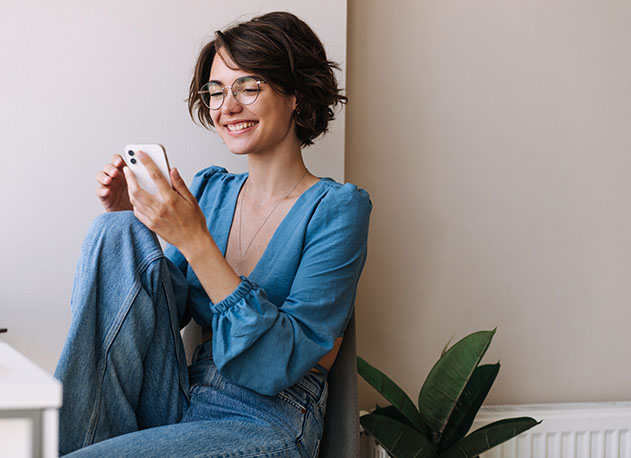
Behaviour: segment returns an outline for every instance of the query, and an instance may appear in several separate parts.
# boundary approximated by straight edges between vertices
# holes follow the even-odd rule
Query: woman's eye
[[[257,88],[246,88],[242,90],[247,94],[252,94],[257,92]]]
[[[210,97],[213,98],[219,98],[223,96],[223,92],[212,92],[211,94],[210,92]]]

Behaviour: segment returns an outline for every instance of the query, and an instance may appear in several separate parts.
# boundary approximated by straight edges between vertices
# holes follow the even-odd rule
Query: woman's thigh
[[[167,457],[190,458],[275,457],[290,458],[301,458],[306,456],[299,451],[300,446],[279,428],[271,428],[265,424],[246,423],[227,420],[210,420],[183,423],[153,428],[128,434],[104,441],[79,450],[67,456],[69,458],[105,458],[109,457],[132,458]]]

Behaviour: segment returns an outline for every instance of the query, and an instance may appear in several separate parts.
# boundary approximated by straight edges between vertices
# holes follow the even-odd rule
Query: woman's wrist
[[[223,300],[239,286],[241,279],[232,268],[225,259],[214,241],[209,232],[190,240],[192,241],[180,250],[197,276],[204,289],[213,303],[217,303]]]
[[[210,258],[217,257],[217,255],[222,256],[210,233],[207,231],[201,231],[196,237],[190,237],[185,244],[183,244],[178,248],[187,261],[190,265],[197,264],[202,259],[208,260]]]

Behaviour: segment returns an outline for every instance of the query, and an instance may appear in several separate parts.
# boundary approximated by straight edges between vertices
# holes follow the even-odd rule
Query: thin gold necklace
[[[252,237],[245,250],[246,251],[242,251],[242,213],[244,205],[246,193],[248,185],[248,181],[246,181],[243,192],[239,214],[239,234],[238,238],[239,246],[239,265],[242,263],[243,259],[251,246],[254,240],[262,228],[282,201],[289,196],[304,178],[308,172],[306,169],[304,173],[300,178],[287,193],[277,200],[273,208],[267,215]]]

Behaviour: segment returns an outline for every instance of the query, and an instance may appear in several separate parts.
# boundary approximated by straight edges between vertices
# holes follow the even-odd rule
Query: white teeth
[[[240,131],[253,126],[257,123],[253,122],[249,121],[251,122],[243,122],[236,124],[231,124],[227,125],[228,130],[232,131],[230,132]]]

